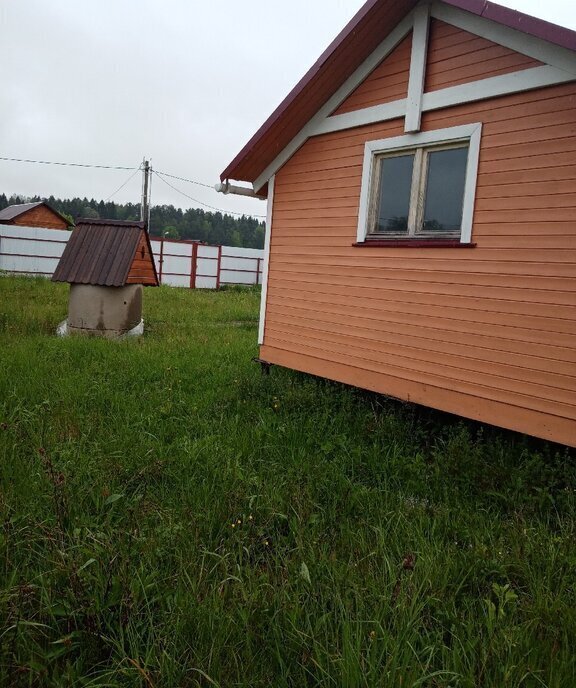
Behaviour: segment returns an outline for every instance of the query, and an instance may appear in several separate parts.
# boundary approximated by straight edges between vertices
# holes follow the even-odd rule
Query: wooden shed
[[[158,286],[158,280],[148,233],[144,222],[129,222],[90,219],[79,221],[68,242],[52,278],[56,282],[67,282],[71,284],[67,326],[69,332],[114,337],[124,334],[138,325],[142,318],[142,286]]]
[[[576,447],[576,33],[483,0],[416,2],[412,0],[369,0],[222,174],[221,182],[243,181],[268,198],[266,255],[259,338],[263,360]]]
[[[45,201],[11,205],[0,211],[0,224],[30,227],[35,227],[67,230],[71,224],[69,220],[63,215],[53,208]]]

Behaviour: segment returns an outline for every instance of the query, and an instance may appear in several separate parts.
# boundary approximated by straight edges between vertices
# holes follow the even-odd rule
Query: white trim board
[[[444,22],[481,37],[554,67],[564,70],[576,77],[576,53],[570,50],[493,21],[440,2],[433,2],[431,9],[431,16]]]
[[[369,75],[397,46],[410,32],[413,28],[414,18],[414,12],[410,12],[384,40],[376,49],[320,109],[271,163],[267,167],[252,184],[255,192],[259,191],[273,174],[304,144],[311,134],[310,132],[323,122]]]
[[[405,133],[420,131],[421,122],[422,104],[425,82],[428,51],[428,42],[430,19],[430,7],[427,3],[417,6],[415,11],[408,89],[405,120]]]
[[[373,180],[374,162],[374,156],[382,152],[397,151],[403,149],[411,149],[434,144],[451,143],[461,141],[469,141],[469,148],[466,173],[460,243],[467,243],[471,241],[478,166],[482,125],[481,123],[470,124],[437,130],[366,142],[364,153],[357,232],[357,241],[362,242],[366,240],[369,205]]]
[[[544,66],[524,70],[455,86],[424,94],[422,100],[422,111],[426,112],[511,94],[564,83],[572,81],[576,81],[576,77],[554,67]],[[402,116],[401,110],[405,105],[406,100],[399,100],[384,105],[367,108],[342,115],[330,117],[309,133],[310,137],[318,135],[395,119]]]
[[[264,260],[262,276],[262,284],[260,308],[258,338],[258,344],[262,346],[264,339],[268,278],[271,238],[275,180],[274,174],[268,181],[268,191],[265,240],[264,253]]]
[[[576,76],[551,66],[541,66],[467,83],[424,94],[423,101],[424,112],[452,106],[535,89],[565,83],[571,81],[576,81]]]
[[[310,130],[309,136],[315,136],[356,127],[361,126],[367,123],[385,121],[399,118],[404,116],[406,112],[406,99],[399,100],[350,112],[344,114],[328,117]]]
[[[252,184],[257,193],[266,183],[296,152],[310,137],[398,118],[406,116],[405,127],[407,131],[419,130],[419,118],[423,112],[563,83],[576,81],[576,53],[506,26],[437,1],[430,4],[424,0],[402,21],[275,158]],[[430,16],[545,63],[543,66],[479,80],[429,93],[417,93],[421,76],[424,80],[426,52],[413,46],[410,70],[409,97],[340,115],[330,115],[369,75],[395,48],[411,30],[415,30],[414,44],[418,44],[418,36],[428,32]]]

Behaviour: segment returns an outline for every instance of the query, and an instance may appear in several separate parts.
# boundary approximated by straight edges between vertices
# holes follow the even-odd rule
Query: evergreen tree
[[[152,236],[166,236],[215,244],[253,248],[264,248],[265,224],[250,216],[243,215],[238,218],[228,214],[192,208],[183,210],[172,205],[158,205],[151,208],[150,232]],[[133,203],[120,204],[112,202],[85,198],[59,199],[52,196],[44,200],[41,196],[27,197],[13,195],[8,199],[5,194],[0,194],[0,210],[10,205],[34,201],[46,200],[50,205],[63,214],[72,218],[76,221],[80,218],[122,220],[136,221],[140,219],[140,205]]]

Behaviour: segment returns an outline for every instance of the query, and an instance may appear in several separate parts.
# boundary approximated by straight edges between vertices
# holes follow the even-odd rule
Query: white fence
[[[181,241],[150,238],[160,283],[178,287],[215,289],[228,284],[249,285],[262,284],[263,250],[221,246],[212,246],[192,241]],[[13,273],[52,276],[70,234],[68,231],[8,225],[0,225],[0,270]]]

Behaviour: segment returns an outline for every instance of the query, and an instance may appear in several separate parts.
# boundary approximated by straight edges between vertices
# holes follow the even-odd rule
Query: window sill
[[[457,239],[414,239],[408,238],[406,239],[367,239],[362,242],[356,242],[351,245],[355,247],[398,247],[421,248],[474,248],[477,243],[464,243]]]

